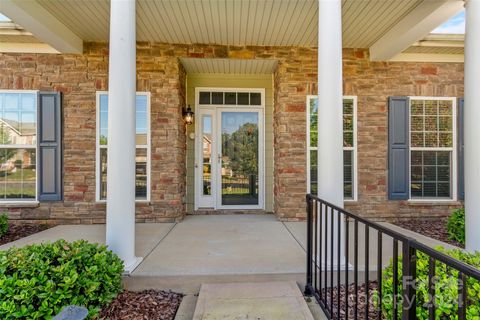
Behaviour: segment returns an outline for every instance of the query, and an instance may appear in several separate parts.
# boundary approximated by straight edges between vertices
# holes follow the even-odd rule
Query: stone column
[[[466,22],[464,78],[465,83],[464,106],[464,138],[465,148],[464,155],[465,183],[465,201],[466,223],[466,248],[470,251],[480,251],[480,234],[479,230],[480,222],[480,145],[479,141],[480,135],[480,111],[479,107],[480,97],[480,84],[479,80],[480,72],[480,37],[478,33],[480,30],[480,0],[468,0],[466,3]]]
[[[341,10],[341,0],[319,0],[318,43],[318,168],[318,197],[343,209],[344,202],[343,171],[343,100],[342,61],[342,33]],[[334,233],[334,261],[337,265],[337,249],[339,244],[336,240],[338,227],[336,217],[334,230],[329,230],[329,234]],[[344,261],[342,252],[340,261]],[[341,245],[342,251],[345,245]],[[325,216],[326,212],[321,215]]]
[[[124,261],[126,273],[131,273],[142,260],[135,256],[135,122],[136,70],[136,35],[135,12],[135,0],[111,0],[110,27],[108,118],[108,154],[106,238],[107,246]]]

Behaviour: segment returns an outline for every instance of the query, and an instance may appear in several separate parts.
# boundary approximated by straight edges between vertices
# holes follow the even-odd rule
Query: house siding
[[[317,93],[316,48],[286,47],[250,47],[195,45],[179,45],[138,43],[137,48],[137,91],[151,91],[151,202],[137,204],[136,217],[139,222],[175,221],[182,218],[186,213],[187,155],[185,128],[181,115],[186,93],[185,82],[186,74],[178,59],[182,57],[252,59],[278,59],[278,66],[273,75],[273,164],[273,211],[280,220],[300,220],[305,218],[306,166],[306,95]],[[42,203],[34,208],[7,208],[12,219],[56,223],[103,223],[105,219],[105,203],[95,203],[95,116],[96,112],[95,91],[108,90],[108,46],[103,43],[85,43],[84,55],[26,54],[0,54],[0,89],[25,89],[63,92],[64,138],[64,202]],[[377,219],[400,219],[414,217],[434,217],[448,214],[451,209],[460,206],[460,202],[436,203],[414,203],[406,201],[388,201],[387,196],[387,117],[387,102],[389,96],[410,95],[463,97],[463,63],[370,62],[367,49],[344,49],[344,94],[358,96],[358,202],[345,204],[347,208],[364,216]]]

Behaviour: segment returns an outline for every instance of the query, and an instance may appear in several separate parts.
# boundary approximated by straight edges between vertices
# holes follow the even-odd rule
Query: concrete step
[[[249,319],[262,320],[314,320],[311,312],[296,282],[292,281],[280,281],[275,282],[257,282],[213,284],[202,284],[192,320],[245,320]]]
[[[299,287],[304,288],[306,277],[306,273],[257,273],[255,274],[235,274],[189,275],[175,275],[171,276],[151,275],[142,276],[138,275],[125,276],[123,279],[125,289],[134,291],[138,291],[150,289],[163,290],[171,290],[175,292],[186,294],[198,294],[203,283],[219,284],[234,283],[240,283],[245,282],[250,283],[288,281],[297,283]]]

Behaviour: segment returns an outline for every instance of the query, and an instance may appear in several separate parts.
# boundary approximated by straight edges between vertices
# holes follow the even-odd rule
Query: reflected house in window
[[[28,122],[20,123],[16,121],[3,118],[0,118],[0,136],[1,144],[26,145],[34,145],[36,142],[36,123],[32,122]],[[21,165],[22,168],[27,168],[35,162],[31,155],[22,149],[19,149],[8,153],[14,155],[8,159],[1,159],[5,162],[2,163],[1,170],[16,170],[15,167]]]

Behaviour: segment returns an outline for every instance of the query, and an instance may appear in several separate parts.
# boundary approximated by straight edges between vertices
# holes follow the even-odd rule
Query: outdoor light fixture
[[[191,108],[189,104],[187,108],[187,109],[183,111],[183,116],[184,120],[187,125],[191,125],[193,123],[194,117],[194,113]]]

